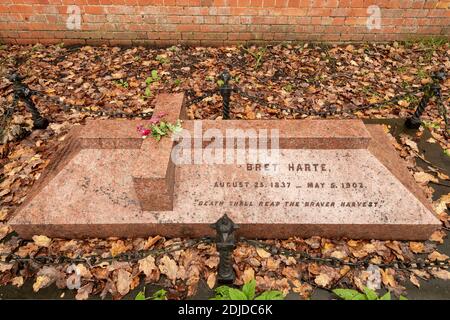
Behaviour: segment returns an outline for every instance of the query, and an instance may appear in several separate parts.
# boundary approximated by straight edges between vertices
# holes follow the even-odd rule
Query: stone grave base
[[[239,227],[238,234],[250,238],[276,238],[322,236],[376,239],[425,240],[441,225],[433,214],[431,206],[399,157],[380,125],[364,125],[360,120],[340,120],[202,121],[203,131],[213,127],[222,130],[229,128],[278,128],[280,132],[279,148],[281,157],[276,170],[269,166],[264,170],[255,170],[256,166],[238,165],[173,165],[170,156],[174,143],[167,137],[158,142],[149,137],[143,141],[135,129],[143,120],[96,120],[73,130],[9,224],[25,239],[37,234],[63,238],[108,237],[146,237],[157,234],[169,237],[201,237],[215,234],[210,225],[226,213]],[[164,111],[169,114],[164,118],[172,122],[183,117],[183,95],[159,95],[154,114]],[[190,131],[197,122],[185,120],[182,127]]]

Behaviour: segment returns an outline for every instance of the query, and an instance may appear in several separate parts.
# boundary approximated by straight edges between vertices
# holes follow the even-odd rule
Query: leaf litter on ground
[[[152,111],[156,94],[163,92],[185,92],[188,100],[198,97],[207,91],[217,89],[217,75],[225,69],[230,69],[233,84],[269,103],[265,105],[238,95],[232,96],[232,117],[236,119],[272,119],[319,118],[303,115],[303,111],[318,111],[333,107],[347,112],[330,118],[397,118],[410,116],[421,97],[420,86],[430,80],[426,76],[439,67],[450,70],[450,48],[448,42],[434,47],[422,42],[410,43],[393,43],[377,44],[326,45],[312,44],[284,44],[262,48],[234,46],[218,48],[174,46],[166,49],[106,47],[22,46],[9,44],[0,53],[0,73],[4,76],[15,69],[26,78],[25,83],[34,89],[78,107],[65,111],[49,99],[33,98],[38,107],[52,123],[47,129],[31,131],[32,123],[30,115],[21,104],[10,120],[7,132],[0,137],[0,254],[14,253],[22,257],[51,254],[73,257],[91,254],[114,256],[124,252],[154,248],[163,248],[180,239],[167,239],[155,234],[146,239],[96,239],[74,240],[51,239],[43,235],[35,235],[32,241],[24,241],[13,234],[8,224],[9,217],[24,200],[31,187],[45,169],[52,155],[71,128],[93,118],[107,118],[87,111],[122,111],[130,114]],[[211,288],[215,286],[219,258],[214,245],[202,244],[195,247],[157,257],[150,256],[133,263],[115,261],[94,266],[72,265],[41,266],[34,263],[27,266],[0,262],[0,285],[11,284],[20,287],[28,279],[32,281],[34,292],[55,283],[58,288],[74,287],[77,299],[83,300],[95,295],[119,299],[138,286],[140,280],[167,288],[169,298],[181,299],[194,295],[201,280]],[[237,274],[235,285],[241,285],[255,278],[257,292],[272,290],[297,293],[302,299],[308,299],[316,287],[330,289],[342,286],[361,290],[369,288],[373,290],[386,289],[398,295],[404,293],[406,280],[416,286],[432,277],[449,280],[449,272],[443,269],[402,271],[370,265],[365,269],[335,268],[297,261],[292,257],[274,254],[239,243],[233,254],[234,268]],[[356,261],[370,257],[373,264],[399,259],[407,261],[424,253],[430,260],[441,261],[447,257],[435,247],[444,242],[447,234],[443,229],[437,231],[425,242],[331,239],[316,237],[305,239],[271,240],[271,244],[285,249],[300,250],[319,257],[332,257],[349,261]],[[403,135],[399,142],[391,140],[399,154],[408,164],[411,173],[430,199],[434,191],[430,183],[449,178],[448,174],[436,167],[426,171],[416,165],[415,158],[421,156],[415,139]],[[430,143],[437,143],[445,150],[450,150],[450,142],[444,136],[444,121],[432,100],[422,118],[432,137]],[[217,94],[189,106],[187,115],[192,119],[221,119],[221,98]],[[445,228],[450,228],[448,211],[450,200],[448,193],[432,204]],[[3,76],[0,81],[0,114],[4,113],[12,100],[10,84]],[[357,111],[358,107],[368,103],[376,103],[410,91],[403,100],[379,108]],[[450,78],[442,86],[444,106],[449,104]],[[25,133],[30,133],[23,140],[16,139]],[[286,108],[299,109],[290,113]],[[424,56],[423,51],[433,54]]]

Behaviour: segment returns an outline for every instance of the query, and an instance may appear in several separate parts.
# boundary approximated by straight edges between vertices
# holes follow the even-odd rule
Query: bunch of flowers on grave
[[[175,124],[169,122],[164,119],[167,113],[162,112],[155,115],[148,121],[148,125],[141,125],[137,126],[137,130],[143,139],[147,138],[149,135],[158,141],[160,141],[162,137],[167,136],[170,134],[174,134],[180,132],[182,129],[181,125],[181,121],[178,119]]]

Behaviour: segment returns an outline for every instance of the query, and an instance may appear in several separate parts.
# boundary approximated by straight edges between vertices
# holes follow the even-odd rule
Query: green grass
[[[450,42],[448,38],[438,36],[436,37],[426,37],[412,40],[408,40],[401,42],[404,46],[406,48],[410,49],[414,47],[418,47],[423,52],[421,56],[422,56],[424,63],[430,63],[432,59],[433,55],[437,49],[441,48]]]
[[[423,120],[422,123],[424,127],[431,129],[439,129],[440,127],[439,123],[436,122],[428,121]]]
[[[294,88],[292,84],[288,84],[284,86],[283,85],[283,90],[289,93],[293,91],[294,89]]]
[[[255,62],[254,63],[254,69],[258,69],[263,63],[263,59],[266,53],[267,49],[267,47],[256,47],[256,49],[254,50],[244,47],[246,46],[241,46],[241,49],[252,56]]]
[[[169,58],[164,55],[158,55],[156,58],[157,61],[161,64],[168,64],[170,62]]]
[[[429,47],[434,48],[434,49],[442,46],[448,43],[449,41],[447,38],[443,37],[428,37],[426,38],[420,39],[418,42],[421,46],[426,48]]]
[[[40,50],[44,48],[44,46],[38,43],[34,45],[31,49],[32,52],[35,52]]]
[[[372,89],[373,88],[369,86],[365,86],[360,89],[361,92],[368,96],[375,96],[379,97],[380,95],[379,93]]]
[[[409,102],[410,103],[410,107],[414,107],[415,109],[415,106],[419,103],[419,99],[414,95],[410,94],[412,95],[409,95],[405,96],[405,100]]]
[[[422,69],[419,69],[417,72],[417,76],[421,79],[427,78],[428,77],[428,73]]]
[[[404,73],[409,69],[405,66],[401,66],[397,68],[397,72],[400,73]]]
[[[446,38],[437,36],[439,37],[425,37],[417,39],[409,40],[408,40],[401,42],[406,48],[411,48],[417,45],[423,48],[431,48],[435,49],[444,45],[448,43],[449,41],[450,40]]]

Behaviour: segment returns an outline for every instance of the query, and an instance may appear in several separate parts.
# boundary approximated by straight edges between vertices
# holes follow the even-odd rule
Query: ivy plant
[[[154,293],[152,296],[148,297],[145,296],[145,286],[144,289],[138,293],[135,297],[135,300],[168,300],[167,297],[167,291],[163,289],[160,290]]]
[[[151,85],[156,82],[160,80],[160,78],[157,70],[152,70],[151,75],[152,76],[147,77],[145,81],[146,85],[146,88],[144,93],[144,97],[145,99],[150,97],[152,96]]]
[[[219,287],[215,289],[215,296],[209,300],[283,300],[284,296],[282,292],[278,291],[266,291],[259,295],[260,296],[255,296],[256,288],[256,281],[253,279],[243,285],[242,289],[238,289],[234,288],[224,285]]]
[[[121,79],[119,80],[118,80],[114,83],[117,83],[115,84],[123,88],[128,89],[129,87],[129,85],[127,81],[122,79]]]
[[[350,289],[336,289],[332,290],[334,294],[335,294],[340,298],[344,300],[391,300],[391,294],[389,291],[382,296],[380,298],[378,295],[375,291],[369,288],[365,287],[364,286],[364,291],[360,292],[356,290]],[[400,294],[399,300],[407,300],[407,298],[401,295]]]

